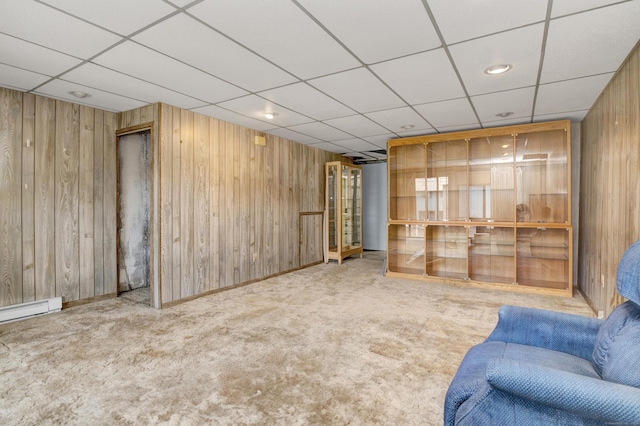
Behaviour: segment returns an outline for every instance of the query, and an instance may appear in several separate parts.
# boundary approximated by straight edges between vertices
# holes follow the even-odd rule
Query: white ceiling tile
[[[544,22],[546,15],[548,0],[509,1],[499,0],[458,0],[454,1],[448,0],[428,0],[427,2],[430,7],[441,32],[446,43],[450,44],[538,22]]]
[[[355,138],[343,140],[337,141],[334,143],[346,148],[347,148],[351,151],[370,151],[380,149],[378,146],[367,141],[361,139]]]
[[[315,148],[322,149],[322,150],[336,153],[340,154],[344,153],[348,151],[347,148],[332,143],[326,142],[322,142],[324,143],[320,143],[311,145],[309,145]]]
[[[525,124],[531,124],[531,116],[527,117],[524,117],[508,119],[503,119],[483,122],[483,128],[500,127],[505,126]]]
[[[352,115],[354,111],[305,83],[301,83],[294,84],[265,91],[258,93],[259,95],[285,107],[292,109],[320,121],[322,120]]]
[[[562,113],[552,114],[543,114],[535,116],[533,122],[541,122],[559,120],[563,120],[568,119],[575,123],[581,122],[585,117],[589,111],[587,110],[580,111],[574,111]]]
[[[458,126],[463,125],[472,125],[479,126],[476,117],[467,99],[456,99],[447,101],[418,105],[414,108],[431,123],[438,131],[442,127]]]
[[[384,85],[370,72],[364,67],[308,81],[310,84],[325,93],[357,111],[363,113],[405,106],[404,102]]]
[[[456,98],[464,96],[464,92],[447,56],[443,48],[378,64],[371,66],[372,71],[385,81],[391,88],[410,104],[424,103]]]
[[[87,63],[63,75],[61,79],[91,87],[98,88],[113,93],[133,98],[148,103],[162,102],[185,109],[189,109],[206,105],[201,101],[147,82],[91,63]]]
[[[606,74],[540,85],[536,101],[535,112],[536,117],[542,114],[562,113],[574,111],[589,110],[604,88],[613,76],[613,73]]]
[[[392,133],[388,133],[390,134],[379,135],[368,137],[363,137],[362,139],[366,140],[366,141],[371,143],[379,148],[384,148],[386,149],[387,144],[387,140],[398,137],[394,134]]]
[[[189,4],[194,2],[194,0],[169,0],[170,2],[176,6],[181,7],[183,7]]]
[[[312,144],[322,143],[323,141],[285,128],[276,129],[270,130],[267,133],[283,138],[303,144],[307,145]]]
[[[307,79],[359,66],[359,62],[290,0],[257,1],[253,0],[206,0],[187,10],[213,27],[269,60],[279,64],[285,69],[300,78]]]
[[[371,120],[361,115],[353,115],[355,116],[343,117],[324,121],[324,123],[348,133],[357,137],[374,136],[374,135],[385,134],[389,132],[389,130],[377,124]]]
[[[471,124],[470,122],[470,124],[451,126],[447,126],[441,127],[438,129],[440,133],[448,133],[461,131],[472,130],[478,129],[480,127],[476,124]]]
[[[258,120],[270,122],[275,126],[280,126],[285,127],[310,122],[314,120],[277,105],[272,102],[255,95],[249,95],[224,102],[218,104],[220,107],[234,111],[241,114]],[[264,117],[263,112],[274,112],[278,114],[274,119],[270,120]]]
[[[414,0],[396,0],[392,2],[385,0],[322,0],[302,0],[298,2],[335,35],[355,54],[365,63],[369,64],[431,49],[441,46],[439,38],[422,3]]]
[[[474,95],[535,85],[538,73],[544,28],[544,24],[538,24],[455,45],[450,48],[451,54],[469,94]],[[504,74],[490,75],[483,72],[492,65],[510,63],[514,67]]]
[[[47,6],[33,1],[17,1],[5,0],[1,2],[0,25],[2,32],[58,51],[81,58],[87,59],[102,51],[108,47],[120,41],[121,37]]]
[[[147,105],[147,103],[102,91],[77,84],[56,79],[38,88],[34,93],[58,99],[62,99],[74,103],[88,106],[114,112],[125,111],[141,107]],[[70,91],[82,91],[90,94],[91,96],[86,98],[80,99],[73,96],[68,93]]]
[[[0,61],[5,64],[31,71],[52,76],[56,76],[66,70],[83,62],[76,58],[9,36],[0,33]]]
[[[325,141],[333,141],[350,138],[351,135],[329,126],[323,123],[315,122],[290,127],[291,130]]]
[[[31,90],[50,79],[50,77],[48,76],[6,65],[0,63],[0,86],[16,89],[22,91],[26,91]]]
[[[260,131],[266,131],[274,129],[277,126],[247,117],[246,117],[232,111],[227,110],[214,105],[211,105],[192,109],[194,112],[221,120],[240,125],[252,129]]]
[[[295,77],[190,17],[183,14],[179,14],[136,35],[132,38],[138,42],[187,63],[224,80],[242,87],[250,91],[257,91],[287,84],[297,81]]]
[[[507,112],[513,113],[510,119],[530,118],[532,113],[535,90],[534,86],[520,89],[494,93],[472,97],[471,100],[482,123],[491,121],[502,120],[496,114]]]
[[[111,0],[107,1],[99,0],[40,0],[43,2],[107,29],[126,36],[174,12],[176,8],[157,0]]]
[[[210,75],[133,42],[128,41],[95,58],[93,62],[121,72],[164,87],[169,87],[181,93],[207,102],[214,103],[245,95],[247,92]]]
[[[431,129],[427,130],[414,130],[399,132],[397,132],[397,135],[401,137],[407,137],[425,135],[437,133],[438,132],[434,129]]]
[[[578,1],[574,0],[554,0],[551,14],[551,18],[555,18],[561,16],[587,10],[620,2],[620,0],[582,0]]]
[[[640,37],[640,1],[634,1],[552,20],[550,24],[541,79],[541,83],[545,83],[596,74],[616,71]]]
[[[411,107],[402,107],[404,108],[399,108],[369,113],[365,114],[367,117],[388,129],[394,132],[403,132],[409,130],[418,131],[431,129],[431,126],[418,114]],[[410,129],[403,129],[402,126],[414,126]]]

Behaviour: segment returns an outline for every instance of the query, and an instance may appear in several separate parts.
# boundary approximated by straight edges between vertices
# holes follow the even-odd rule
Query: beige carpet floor
[[[159,424],[184,425],[218,424],[334,425],[441,425],[445,391],[465,352],[488,335],[497,321],[498,306],[507,303],[594,316],[582,297],[562,298],[503,292],[386,278],[381,275],[382,257],[373,252],[364,259],[348,259],[340,266],[331,262],[199,299],[160,311],[147,307],[136,294],[68,309],[38,318],[0,325],[0,422],[4,425],[42,425],[51,424],[94,425]]]

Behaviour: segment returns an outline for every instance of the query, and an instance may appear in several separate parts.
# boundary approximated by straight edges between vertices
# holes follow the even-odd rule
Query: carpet
[[[582,297],[567,298],[522,294],[382,277],[382,256],[371,255],[363,259],[349,258],[340,267],[334,261],[198,299],[163,310],[150,309],[135,294],[66,309],[58,313],[0,326],[0,416],[4,425],[88,424],[95,425],[161,424],[174,425],[229,424],[260,425],[440,425],[445,391],[466,351],[488,335],[497,321],[497,309],[504,303],[595,316]]]

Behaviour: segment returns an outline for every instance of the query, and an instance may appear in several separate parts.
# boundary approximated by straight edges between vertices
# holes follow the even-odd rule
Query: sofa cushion
[[[593,357],[594,367],[600,376],[605,380],[640,388],[640,307],[632,302],[627,301],[616,308],[609,316],[599,331],[594,348]]]
[[[616,280],[616,286],[619,294],[628,299],[640,305],[640,240],[638,240],[627,249],[623,255],[618,265]]]

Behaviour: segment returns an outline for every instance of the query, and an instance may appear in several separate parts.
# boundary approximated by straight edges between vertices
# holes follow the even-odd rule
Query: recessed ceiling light
[[[502,145],[502,148],[508,148],[509,146],[509,144],[506,144]]]
[[[414,128],[416,126],[412,125],[404,125],[400,127],[405,130],[410,130]]]
[[[270,119],[272,119],[279,115],[275,112],[264,112],[263,114],[265,118]]]
[[[80,91],[68,91],[67,93],[77,98],[83,99],[91,96],[90,94]]]
[[[492,75],[500,74],[509,71],[512,67],[512,65],[508,64],[498,64],[490,67],[485,70],[485,73]]]
[[[504,112],[496,114],[497,117],[505,118],[506,117],[513,115],[513,112]]]

